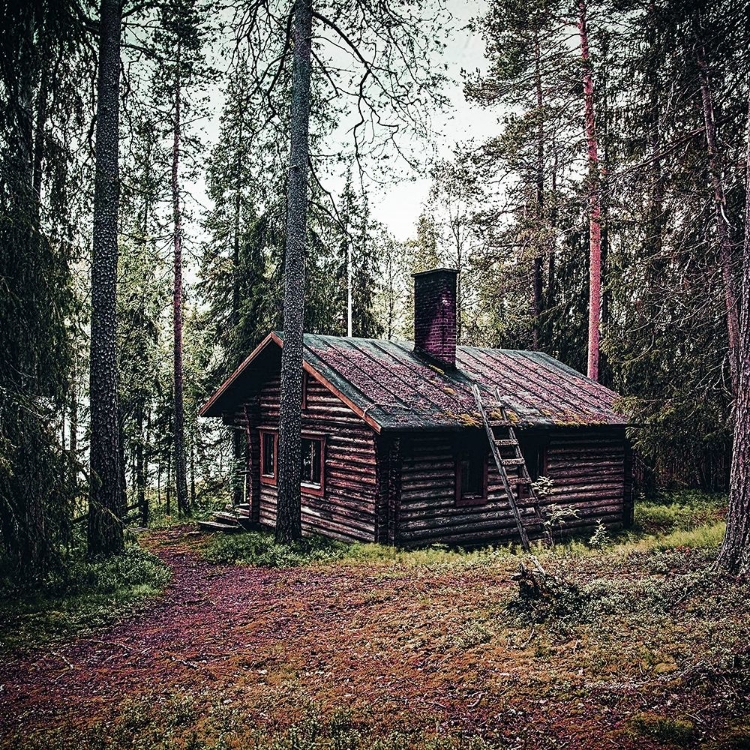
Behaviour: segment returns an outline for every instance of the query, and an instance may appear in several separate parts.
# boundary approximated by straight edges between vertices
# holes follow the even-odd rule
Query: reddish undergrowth
[[[199,741],[212,748],[219,734],[225,747],[248,747],[250,734],[281,735],[313,709],[323,719],[344,713],[361,736],[374,737],[398,730],[416,746],[426,737],[479,738],[503,748],[669,748],[675,737],[633,728],[651,715],[689,722],[691,729],[680,741],[684,747],[717,740],[715,747],[735,747],[720,739],[745,719],[736,708],[750,705],[739,683],[716,654],[693,653],[710,634],[685,623],[700,621],[688,608],[697,604],[686,594],[663,621],[664,633],[636,634],[585,623],[562,629],[553,624],[510,621],[506,605],[517,593],[509,576],[513,563],[461,568],[420,568],[383,564],[343,563],[280,570],[206,564],[195,547],[201,543],[184,528],[151,534],[147,543],[173,569],[173,580],[165,594],[105,631],[50,648],[11,655],[0,666],[0,748],[85,746],[94,731],[101,747],[134,746],[121,729],[137,704],[141,734],[183,700],[190,704],[189,716],[170,725],[174,746]],[[743,659],[739,643],[747,639],[747,613],[728,611],[724,620],[727,653]]]

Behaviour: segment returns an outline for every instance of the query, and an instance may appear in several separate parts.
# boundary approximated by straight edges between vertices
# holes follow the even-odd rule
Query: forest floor
[[[246,544],[198,536],[190,525],[147,533],[140,541],[172,570],[172,580],[162,595],[146,600],[117,623],[51,643],[11,650],[0,657],[0,748],[260,748],[354,750],[358,748],[570,748],[574,749],[700,747],[729,750],[750,747],[750,584],[712,571],[717,523],[689,532],[653,534],[597,550],[571,544],[542,554],[543,565],[562,580],[548,596],[534,602],[521,599],[512,577],[521,559],[504,550],[457,553],[438,549],[419,552],[361,551],[348,557],[279,568],[217,563],[217,547]]]

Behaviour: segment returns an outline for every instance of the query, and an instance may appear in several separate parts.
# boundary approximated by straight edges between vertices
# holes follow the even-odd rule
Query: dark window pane
[[[315,439],[302,439],[302,482],[308,484],[320,485],[321,481],[322,441]]]
[[[460,461],[461,481],[461,495],[465,497],[482,497],[484,494],[484,456],[478,453],[464,456]]]
[[[275,476],[275,435],[271,433],[263,433],[263,461],[262,474],[268,476]]]

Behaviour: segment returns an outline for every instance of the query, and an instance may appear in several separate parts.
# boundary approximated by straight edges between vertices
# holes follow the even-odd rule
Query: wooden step
[[[198,525],[201,531],[212,533],[220,532],[223,533],[238,533],[242,531],[242,527],[237,524],[232,525],[213,521],[198,521]]]
[[[228,512],[222,512],[221,511],[213,513],[213,518],[216,522],[221,523],[232,525],[236,525],[238,522],[239,515]]]
[[[228,504],[225,505],[223,511],[231,513],[236,513],[240,515],[245,514],[249,514],[250,510],[250,505],[245,503],[241,504],[238,504],[235,506]]]

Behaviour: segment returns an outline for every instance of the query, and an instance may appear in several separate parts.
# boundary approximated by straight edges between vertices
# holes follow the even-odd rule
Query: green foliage
[[[89,561],[85,559],[81,547],[71,553],[60,570],[47,576],[33,591],[19,589],[17,581],[9,577],[0,580],[0,649],[28,647],[104,625],[128,611],[136,603],[144,598],[159,593],[170,579],[169,570],[152,554],[135,545],[129,545],[123,554],[101,561]]]
[[[551,494],[554,487],[554,481],[548,477],[544,476],[539,476],[537,480],[532,483],[532,486],[540,499],[547,497]]]
[[[549,531],[554,541],[555,535],[559,538],[563,535],[566,526],[568,522],[578,517],[578,509],[573,506],[551,504],[545,508],[546,516],[544,520],[544,524]]]
[[[77,486],[76,461],[59,439],[67,404],[74,335],[72,321],[77,321],[71,270],[76,257],[75,221],[78,191],[71,190],[68,176],[86,92],[75,91],[82,54],[82,37],[72,26],[72,4],[54,0],[42,4],[14,3],[4,6],[0,35],[0,145],[0,382],[0,565],[31,581],[58,565],[67,540]]]
[[[319,536],[308,537],[290,544],[276,544],[273,534],[265,532],[248,532],[235,535],[218,535],[214,537],[204,554],[209,561],[215,563],[239,563],[270,567],[289,567],[317,562],[330,561],[344,557],[349,545]]]
[[[665,494],[653,501],[643,500],[636,502],[635,507],[634,530],[648,534],[667,534],[679,531],[691,531],[703,526],[712,526],[723,519],[728,498],[723,494],[709,494],[696,491],[683,491]]]
[[[595,549],[602,549],[611,543],[611,539],[607,530],[603,523],[599,520],[595,529],[588,541],[589,546]]]
[[[651,713],[639,713],[632,717],[628,722],[633,731],[638,735],[666,743],[679,746],[687,746],[693,743],[694,731],[694,723],[690,720],[670,718]]]

